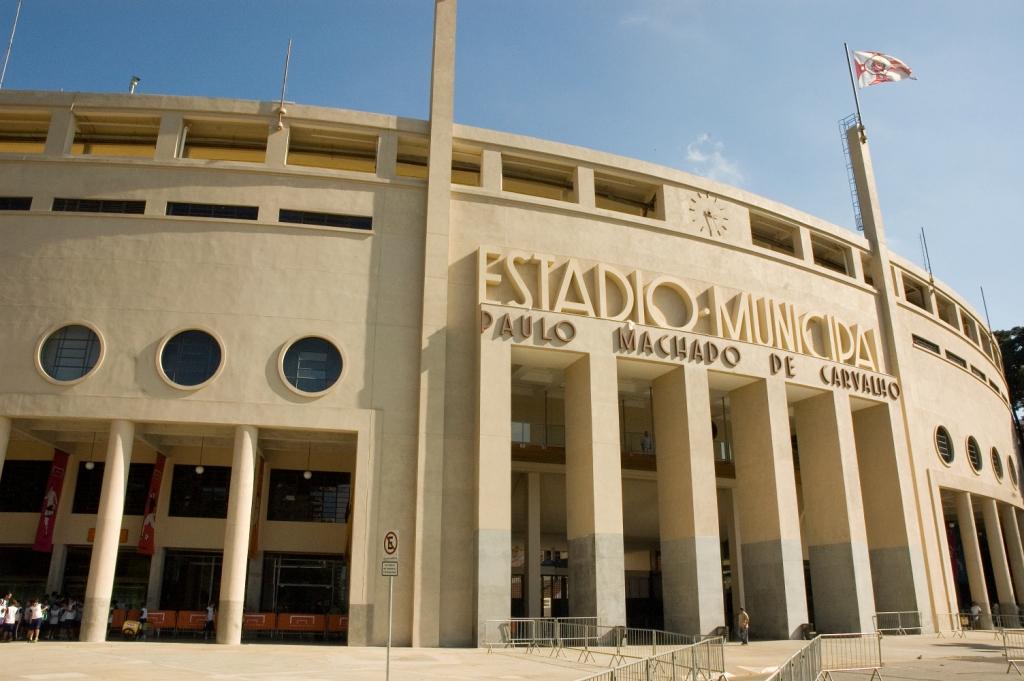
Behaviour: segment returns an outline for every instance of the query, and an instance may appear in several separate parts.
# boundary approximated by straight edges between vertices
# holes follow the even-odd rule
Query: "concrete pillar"
[[[626,624],[621,469],[616,358],[609,354],[589,354],[574,362],[565,371],[566,466],[567,535],[569,550],[569,575],[570,613],[574,616],[597,616],[602,625],[613,626]]]
[[[134,423],[122,420],[115,420],[111,422],[93,544],[81,626],[80,640],[94,642],[104,641],[107,633],[109,608],[111,600],[120,536],[128,472],[134,437]]]
[[[223,644],[239,644],[241,640],[243,607],[244,603],[253,495],[255,481],[257,429],[251,426],[238,426],[235,430],[227,519],[225,525],[224,546],[217,623],[217,642]]]
[[[739,518],[740,542],[744,571],[744,606],[751,615],[753,635],[763,638],[797,638],[801,633],[801,625],[808,622],[801,541],[785,384],[780,379],[755,381],[730,393],[736,474],[734,509]]]
[[[583,166],[577,166],[574,173],[573,192],[573,201],[584,208],[594,208],[596,200],[594,172],[592,168]]]
[[[859,410],[853,414],[854,432],[871,566],[876,611],[922,611],[922,618],[927,614],[928,595],[917,519],[903,427],[898,404],[889,403]]]
[[[52,549],[46,585],[46,594],[48,595],[54,592],[63,593],[63,575],[66,562],[67,548],[67,544],[55,544]]]
[[[10,435],[12,424],[10,419],[6,417],[0,417],[0,479],[2,479],[3,468],[9,443]]]
[[[1003,539],[1003,534],[996,502],[993,498],[978,497],[981,508],[995,585],[1000,608],[999,612],[1003,615],[1015,615],[1017,606],[1007,554]]]
[[[146,598],[145,603],[146,607],[151,610],[158,610],[160,607],[160,603],[162,592],[163,576],[166,551],[163,547],[156,547],[151,558]]]
[[[481,156],[481,182],[480,186],[485,189],[496,191],[501,191],[503,178],[502,173],[502,161],[501,152],[493,149],[483,149]]]
[[[664,619],[664,628],[668,631],[690,634],[708,633],[725,624],[722,582],[721,553],[711,414],[707,371],[703,368],[684,366],[671,371],[653,381],[653,406],[654,436],[657,443],[657,477]]]
[[[258,551],[256,555],[248,560],[247,571],[247,576],[244,603],[245,610],[252,612],[259,611],[263,576],[264,552]]]
[[[70,152],[76,130],[76,124],[73,112],[69,110],[57,110],[52,112],[45,147],[45,156],[59,157]],[[106,614],[103,621],[106,627]]]
[[[286,124],[277,129],[276,125],[271,125],[266,144],[265,159],[265,163],[268,167],[283,168],[286,166],[288,153],[290,134],[290,126]]]
[[[479,353],[478,398],[477,402],[478,418],[477,497],[476,503],[477,579],[477,643],[481,644],[496,632],[488,632],[487,621],[508,619],[511,608],[511,348],[508,342],[482,335]]]
[[[986,579],[982,564],[982,559],[970,493],[961,491],[951,491],[955,498],[957,518],[968,576],[970,591],[972,600],[980,606],[982,612],[980,625],[984,628],[990,628],[992,623]]]
[[[527,473],[528,489],[527,536],[525,557],[526,563],[526,583],[525,595],[527,602],[526,613],[528,617],[541,617],[541,611],[541,521],[541,496],[540,473],[536,472]]]
[[[795,405],[795,422],[800,455],[805,528],[815,606],[813,620],[818,631],[830,633],[873,631],[874,597],[852,417],[848,394],[836,391],[804,399]]]
[[[177,112],[164,112],[161,118],[154,159],[158,161],[169,161],[177,158],[179,142],[184,123],[182,114]]]
[[[1015,508],[1009,504],[999,503],[999,509],[1001,524],[1005,541],[1005,547],[1016,595],[1024,589],[1024,547],[1022,543]],[[1021,597],[1017,596],[1019,606]]]

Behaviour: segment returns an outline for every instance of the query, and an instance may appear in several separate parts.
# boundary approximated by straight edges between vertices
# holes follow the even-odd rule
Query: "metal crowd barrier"
[[[958,613],[939,613],[935,614],[936,632],[938,638],[945,637],[945,632],[949,632],[952,638],[965,638],[964,630],[970,628],[970,615],[965,613]]]
[[[881,671],[882,664],[881,641],[881,633],[866,633],[836,634],[819,635],[806,646],[791,657],[765,681],[832,681],[832,672],[842,672],[871,671],[870,679],[882,680]]]
[[[636,660],[584,678],[578,681],[722,681],[726,679],[724,665],[723,638],[715,637],[691,644],[681,648]]]
[[[1024,677],[1024,673],[1018,665],[1024,662],[1024,629],[1012,628],[1002,629],[1003,648],[1004,656],[1008,664],[1006,674],[1012,669]]]
[[[878,612],[873,617],[875,631],[882,634],[888,634],[907,635],[911,633],[919,634],[923,632],[921,621],[921,613],[917,611],[893,611],[891,612]]]

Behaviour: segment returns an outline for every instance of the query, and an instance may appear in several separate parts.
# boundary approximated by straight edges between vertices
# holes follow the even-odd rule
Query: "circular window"
[[[948,432],[944,427],[941,426],[936,429],[935,440],[937,451],[942,461],[947,464],[951,464],[955,457],[955,452],[952,441]]]
[[[1003,479],[1004,473],[1003,467],[1000,455],[997,449],[993,447],[991,451],[992,466],[996,476],[1000,481]]]
[[[193,389],[201,387],[215,378],[222,366],[222,350],[220,342],[208,332],[196,328],[176,333],[164,342],[158,354],[158,363],[161,375],[175,387]]]
[[[286,384],[295,391],[305,395],[317,395],[326,392],[337,382],[341,375],[343,363],[341,354],[334,343],[321,337],[310,336],[298,339],[288,344],[282,354],[279,367],[281,375]]]
[[[1018,487],[1018,476],[1016,466],[1013,458],[1012,457],[1008,459],[1009,478],[1014,487]]]
[[[980,472],[983,464],[982,456],[980,452],[980,448],[976,440],[973,436],[969,436],[967,440],[967,451],[970,463],[975,472]]]
[[[40,345],[37,356],[38,367],[49,380],[60,383],[71,383],[79,381],[89,374],[102,360],[102,343],[96,331],[88,326],[81,324],[70,324],[59,328],[48,334]]]

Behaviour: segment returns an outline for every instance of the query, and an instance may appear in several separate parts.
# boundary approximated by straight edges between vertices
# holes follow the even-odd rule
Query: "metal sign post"
[[[398,557],[399,537],[397,530],[390,530],[384,533],[383,542],[384,555],[381,565],[381,575],[389,578],[388,625],[386,656],[386,672],[385,681],[390,681],[390,654],[392,642],[393,607],[393,587],[394,577],[398,576],[398,569],[399,561]]]

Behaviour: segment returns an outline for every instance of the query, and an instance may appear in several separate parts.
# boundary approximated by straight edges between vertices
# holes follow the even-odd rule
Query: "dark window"
[[[104,462],[94,462],[93,470],[87,470],[85,462],[81,462],[78,469],[72,511],[77,514],[94,514],[98,512],[104,467]],[[123,515],[143,515],[154,464],[133,464],[129,468]]]
[[[306,337],[295,342],[287,349],[283,361],[283,370],[287,381],[298,390],[310,393],[318,393],[330,388],[341,376],[342,360],[339,350],[330,342],[320,337]]]
[[[166,549],[163,574],[163,587],[160,593],[160,608],[170,610],[204,610],[208,604],[217,602],[220,590],[220,579],[222,564],[222,551],[209,552]]]
[[[177,216],[245,220],[258,220],[258,207],[248,206],[168,202],[166,212],[170,216]]]
[[[313,471],[310,479],[306,480],[303,475],[303,471],[295,470],[272,469],[270,480],[270,494],[267,520],[310,522],[345,523],[350,495],[350,473],[335,472]]]
[[[972,467],[976,472],[980,472],[983,465],[983,461],[979,446],[975,438],[972,436],[967,439],[967,450],[970,463]]]
[[[968,369],[968,365],[966,360],[958,355],[947,350],[945,354],[946,354],[947,359],[956,364],[964,369]]]
[[[32,197],[0,197],[0,210],[5,211],[26,211],[31,209]]]
[[[115,213],[124,214],[144,214],[146,202],[135,200],[87,199],[61,198],[54,198],[52,207],[52,211],[63,212]]]
[[[934,353],[940,354],[940,346],[933,342],[917,335],[912,336],[914,345]]]
[[[188,387],[200,385],[213,377],[220,366],[222,353],[220,345],[216,339],[208,333],[200,330],[188,330],[176,334],[166,343],[161,354],[161,367],[166,377],[175,384]]]
[[[340,555],[268,554],[264,558],[260,610],[264,612],[307,613],[346,613],[348,608],[347,587],[347,569],[345,557]]]
[[[372,217],[303,211],[286,209],[281,209],[279,215],[279,222],[335,227],[349,228],[365,230],[372,230]]]
[[[226,518],[231,471],[230,467],[212,466],[205,466],[202,474],[196,473],[194,465],[174,465],[173,470],[169,515],[183,517]]]
[[[972,365],[970,368],[972,374],[981,380],[986,382],[986,375],[980,370],[976,367]]]
[[[1004,473],[1001,457],[997,449],[993,447],[991,451],[992,465],[997,478],[1002,481]]]
[[[43,369],[50,377],[60,381],[71,381],[82,377],[90,372],[98,360],[100,352],[100,342],[97,334],[87,327],[80,325],[68,325],[50,335],[41,348],[40,361]]]
[[[19,512],[38,513],[41,509],[51,468],[51,460],[7,460],[3,467],[0,483],[0,512]]]
[[[945,463],[950,464],[954,461],[955,453],[952,441],[948,432],[943,426],[937,427],[935,438],[937,451],[940,457]]]
[[[1014,462],[1013,458],[1008,457],[1008,463],[1009,475],[1012,483],[1014,487],[1018,487],[1018,476],[1016,466]]]

